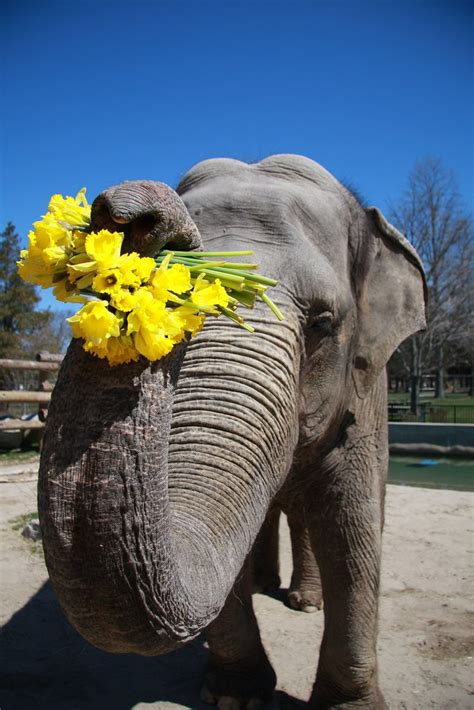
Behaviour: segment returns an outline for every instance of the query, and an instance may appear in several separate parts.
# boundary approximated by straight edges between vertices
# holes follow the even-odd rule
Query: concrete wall
[[[457,446],[470,447],[474,447],[474,424],[455,424],[433,423],[394,422],[389,424],[389,444],[426,444],[447,447]]]

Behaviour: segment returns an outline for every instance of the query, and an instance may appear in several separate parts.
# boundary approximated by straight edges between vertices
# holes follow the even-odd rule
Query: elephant
[[[201,333],[153,364],[146,359],[113,367],[85,352],[76,338],[68,347],[51,400],[40,463],[39,508],[46,561],[53,587],[70,622],[93,645],[110,653],[167,654],[205,631],[210,651],[202,698],[223,708],[253,707],[271,697],[277,679],[263,647],[252,606],[251,551],[268,513],[282,507],[308,537],[319,566],[324,602],[324,630],[310,708],[386,707],[377,679],[376,637],[384,494],[388,462],[386,362],[399,343],[425,326],[426,287],[422,263],[413,247],[376,208],[364,207],[355,195],[319,164],[303,156],[282,153],[251,164],[228,158],[207,159],[190,168],[175,191],[158,181],[130,181],[105,190],[92,204],[92,226],[124,231],[124,250],[154,256],[164,247],[173,250],[252,250],[263,274],[279,280],[271,296],[285,317],[280,322],[260,303],[246,319],[255,329],[253,335],[222,318],[208,318]]]
[[[322,590],[320,573],[311,544],[309,532],[301,515],[302,508],[293,506],[291,510],[287,509],[287,501],[283,499],[280,508],[276,503],[272,504],[254,544],[251,557],[252,591],[274,596],[278,593],[281,583],[279,572],[279,523],[282,510],[287,510],[287,520],[290,533],[293,567],[290,585],[287,594],[287,600],[288,606],[295,610],[311,613],[321,609],[323,604]]]

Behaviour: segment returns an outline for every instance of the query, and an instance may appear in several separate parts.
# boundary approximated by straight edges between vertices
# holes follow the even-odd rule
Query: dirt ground
[[[384,546],[379,640],[380,680],[389,707],[407,709],[450,708],[461,709],[474,708],[474,593],[472,560],[474,494],[389,486]],[[39,543],[27,542],[12,525],[12,520],[36,510],[36,487],[34,470],[21,476],[0,474],[0,569],[2,598],[1,621],[4,625],[1,640],[0,710],[145,710],[149,708],[206,710],[209,706],[199,702],[200,679],[206,659],[206,650],[202,638],[169,656],[153,658],[111,655],[98,651],[83,641],[64,619],[48,581]],[[290,610],[280,601],[256,594],[255,605],[265,645],[278,676],[278,692],[268,709],[292,707],[294,698],[308,699],[314,677],[323,622],[323,611],[310,615]],[[286,525],[281,525],[283,584],[288,585],[290,570],[289,540]]]

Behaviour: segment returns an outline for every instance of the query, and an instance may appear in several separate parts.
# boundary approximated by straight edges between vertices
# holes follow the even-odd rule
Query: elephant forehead
[[[301,234],[306,235],[313,245],[322,249],[328,256],[335,251],[347,250],[350,214],[335,182],[325,189],[312,184],[285,180],[272,176],[248,171],[237,175],[221,176],[185,191],[181,196],[192,217],[199,225],[213,227],[221,224],[225,227],[244,226],[271,232],[282,244],[296,246],[295,242],[301,242]]]
[[[305,306],[316,302],[331,305],[339,300],[341,291],[345,293],[350,269],[348,263],[349,220],[346,208],[336,190],[322,190],[313,185],[303,185],[253,173],[246,179],[238,179],[233,175],[200,184],[181,195],[201,234],[204,243],[215,249],[252,248],[263,273],[276,279],[291,290]]]

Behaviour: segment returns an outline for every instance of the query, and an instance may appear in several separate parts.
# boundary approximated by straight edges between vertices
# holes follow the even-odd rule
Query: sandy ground
[[[390,708],[416,709],[435,708],[474,708],[474,593],[472,559],[474,494],[389,486],[383,562],[379,647],[381,685]],[[3,624],[0,690],[0,710],[145,710],[149,708],[191,708],[198,710],[210,708],[199,701],[199,684],[207,654],[201,638],[178,652],[159,658],[116,656],[97,651],[80,638],[63,617],[49,585],[39,545],[26,540],[12,529],[11,519],[36,510],[36,488],[32,472],[23,475],[0,476],[0,565],[2,600],[1,619]],[[293,698],[308,699],[314,676],[322,630],[323,612],[310,615],[288,609],[281,601],[256,594],[255,605],[263,639],[278,676],[278,693],[268,709],[291,707]],[[290,570],[288,530],[282,525],[283,584],[288,585]]]

